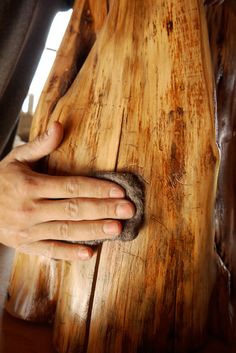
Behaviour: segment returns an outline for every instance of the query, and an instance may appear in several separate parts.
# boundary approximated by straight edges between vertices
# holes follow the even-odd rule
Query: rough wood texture
[[[55,352],[52,346],[52,325],[36,324],[17,319],[7,314],[4,310],[4,303],[7,293],[7,289],[12,261],[15,253],[10,249],[0,245],[0,281],[1,285],[0,290],[0,352],[3,353],[53,353]],[[200,353],[234,353],[234,347],[232,351],[226,347],[219,341],[211,341]]]
[[[219,159],[215,139],[212,74],[204,9],[199,0],[158,1],[150,0],[122,0],[112,2],[107,18],[90,53],[76,76],[70,76],[66,89],[62,90],[60,85],[49,85],[55,72],[62,77],[66,62],[60,64],[60,55],[43,93],[33,126],[32,137],[44,130],[50,121],[59,120],[65,128],[65,138],[63,144],[49,157],[48,164],[50,173],[65,174],[89,174],[95,171],[128,171],[138,173],[146,182],[146,224],[136,240],[129,243],[108,242],[98,248],[98,254],[88,263],[63,263],[55,323],[55,344],[59,352],[111,352],[117,353],[152,352],[182,352],[199,347],[205,342],[209,305],[216,278],[221,277],[217,266],[219,262],[214,251],[214,235],[213,214],[218,164]],[[50,103],[51,89],[54,102],[48,110],[43,105]],[[55,100],[55,87],[59,87],[59,94]],[[18,262],[14,269],[20,268],[22,264]]]
[[[52,70],[40,98],[31,129],[31,139],[42,132],[46,127],[49,117],[61,96],[63,96],[70,85],[87,56],[96,38],[97,33],[101,27],[107,12],[107,5],[106,1],[80,0],[75,3],[73,14],[59,50]],[[8,298],[6,304],[6,309],[13,315],[31,321],[41,321],[51,322],[54,317],[56,307],[55,307],[60,279],[61,263],[48,260],[48,259],[16,253],[15,261],[13,266],[10,285],[8,291]],[[40,126],[37,122],[39,117],[42,118]],[[43,168],[47,172],[46,163]]]

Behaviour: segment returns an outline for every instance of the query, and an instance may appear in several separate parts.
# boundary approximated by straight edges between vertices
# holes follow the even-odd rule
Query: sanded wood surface
[[[0,281],[1,285],[0,290],[0,353],[42,353],[40,352],[48,353],[55,353],[52,344],[52,326],[32,323],[17,319],[9,315],[4,309],[4,304],[7,294],[7,290],[11,267],[14,255],[14,251],[10,249],[0,245]],[[207,345],[200,353],[233,353],[233,350],[231,350],[225,346],[219,341],[209,341]]]
[[[48,325],[32,324],[15,318],[9,315],[4,309],[4,303],[7,296],[7,291],[9,280],[11,267],[14,256],[14,252],[13,250],[2,245],[0,245],[0,284],[1,282],[0,291],[0,353],[42,353],[40,352],[48,353],[54,353],[52,342],[52,328]]]
[[[108,242],[98,249],[98,255],[87,263],[76,262],[63,264],[54,329],[55,345],[59,352],[128,352],[182,352],[202,346],[206,340],[208,316],[211,296],[217,277],[217,264],[220,264],[214,251],[214,232],[213,213],[219,157],[215,139],[212,74],[204,9],[199,0],[157,1],[122,0],[111,2],[107,17],[83,65],[79,66],[77,76],[72,69],[76,54],[68,67],[69,82],[63,91],[59,79],[52,81],[52,77],[63,77],[66,62],[55,65],[42,96],[33,124],[32,137],[45,130],[47,125],[54,120],[60,121],[66,130],[63,143],[48,159],[48,173],[65,174],[89,174],[95,170],[112,171],[130,171],[140,175],[146,184],[146,222],[137,239],[129,243]],[[20,257],[15,264],[15,273],[23,265]],[[35,268],[39,271],[39,262]]]
[[[46,129],[48,120],[60,97],[64,95],[87,56],[96,38],[96,35],[100,29],[107,13],[107,1],[78,0],[75,4],[72,16],[62,42],[52,69],[40,98],[33,121],[30,139],[32,139]],[[6,304],[6,309],[13,315],[26,320],[40,322],[52,322],[55,314],[57,297],[61,274],[61,262],[50,260],[43,257],[24,255],[26,254],[16,253],[15,259],[11,276],[12,278],[8,291],[9,295]],[[43,170],[47,172],[47,167],[45,163]],[[42,117],[41,124],[36,123]]]

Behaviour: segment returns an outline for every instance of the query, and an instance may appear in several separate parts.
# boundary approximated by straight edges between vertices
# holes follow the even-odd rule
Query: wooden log
[[[107,4],[105,0],[97,2],[90,0],[77,0],[74,6],[73,14],[59,50],[54,64],[43,91],[41,95],[39,103],[35,113],[31,131],[30,139],[32,139],[45,130],[50,115],[53,111],[58,101],[65,93],[83,64],[93,44],[105,18],[107,13]],[[43,257],[35,256],[30,256],[17,252],[14,261],[6,306],[6,310],[13,315],[26,320],[40,322],[44,321],[49,322],[53,320],[55,313],[59,286],[61,274],[61,262],[47,259]],[[45,162],[42,170],[47,171],[47,166]],[[39,119],[41,119],[41,124],[37,124]]]
[[[5,308],[12,315],[28,321],[45,322],[52,322],[54,317],[57,303],[60,280],[60,275],[61,263],[42,257],[22,254],[17,252],[14,260],[13,265]]]
[[[112,346],[114,352],[153,352],[186,351],[203,343],[205,334],[207,309],[214,276],[214,268],[212,216],[214,197],[217,157],[213,124],[211,72],[203,14],[198,2],[144,2],[121,2],[113,8],[107,23],[112,29],[105,28],[103,33],[114,33],[113,41],[99,37],[100,42],[107,43],[107,56],[112,55],[118,66],[115,77],[124,84],[114,84],[110,89],[110,93],[116,86],[116,95],[121,94],[121,108],[116,108],[116,113],[107,112],[108,116],[123,116],[117,163],[117,169],[138,172],[147,182],[147,193],[146,206],[147,224],[138,239],[129,244],[113,243],[104,244],[99,263],[89,328],[88,352],[95,352],[98,346],[101,352],[109,352]],[[96,55],[100,58],[100,65],[106,61],[102,52]],[[110,77],[109,73],[102,81],[105,87]],[[207,136],[203,137],[203,129],[207,132]],[[204,179],[204,186],[199,182]],[[112,25],[118,17],[117,24]],[[123,92],[117,91],[119,86]]]
[[[86,351],[113,352],[182,352],[203,344],[206,334],[208,308],[216,273],[216,264],[214,250],[213,210],[218,160],[218,153],[215,141],[212,77],[207,34],[203,9],[199,1],[168,1],[164,3],[154,1],[122,0],[112,4],[108,17],[90,54],[66,95],[59,101],[50,119],[60,121],[66,129],[65,141],[49,160],[51,171],[60,173],[87,174],[95,170],[127,170],[140,174],[146,181],[146,225],[137,239],[131,243],[109,242],[103,245],[100,256],[86,268],[79,263],[71,264],[68,276],[63,277],[58,306],[61,325],[56,325],[55,340],[59,352]],[[76,325],[86,323],[86,329],[81,336],[71,328],[71,312],[77,319]],[[83,275],[82,288],[91,288],[83,292],[80,287],[81,272]],[[64,299],[71,296],[71,301]]]
[[[59,99],[48,114],[41,114],[35,117],[33,134],[45,129],[48,123],[54,120],[60,121],[66,130],[63,144],[48,159],[49,173],[66,174],[89,174],[96,170],[117,171],[127,170],[140,175],[146,181],[146,222],[137,239],[129,243],[107,242],[99,249],[98,254],[87,264],[78,262],[64,263],[55,322],[55,344],[59,352],[127,352],[184,352],[201,346],[205,342],[207,331],[208,309],[217,274],[217,264],[214,248],[214,233],[213,214],[219,156],[215,141],[212,73],[204,9],[200,0],[169,0],[164,2],[151,0],[122,0],[111,2],[109,13],[93,47],[79,72],[64,95]]]

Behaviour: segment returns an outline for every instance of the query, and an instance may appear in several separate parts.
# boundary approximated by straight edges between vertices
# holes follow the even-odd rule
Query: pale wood
[[[115,352],[185,351],[203,343],[206,330],[207,311],[214,278],[214,267],[212,215],[215,191],[216,169],[218,155],[215,143],[213,120],[214,115],[211,70],[203,10],[197,1],[158,2],[120,1],[114,5],[108,21],[87,64],[74,85],[79,82],[83,88],[85,81],[94,87],[95,102],[99,91],[103,98],[99,106],[102,119],[116,116],[116,121],[122,116],[122,127],[118,157],[118,170],[126,169],[140,173],[147,182],[147,194],[146,203],[147,225],[136,240],[131,243],[106,243],[103,247],[100,260],[93,303],[89,335],[88,352],[109,352],[110,348]],[[93,153],[97,158],[97,167],[103,165],[104,141],[108,151],[117,141],[109,134],[97,138],[97,151],[93,148]],[[99,59],[99,70],[95,68],[90,83],[86,76],[96,55]],[[86,123],[80,131],[86,131],[86,126],[96,107],[90,105],[86,112]],[[111,73],[106,66],[107,62],[114,63]],[[89,137],[85,145],[89,145]]]
[[[61,263],[42,257],[17,253],[13,263],[13,269],[11,275],[6,304],[6,309],[10,314],[22,319],[30,321],[45,322],[51,322],[53,321],[56,308],[60,281],[60,273]]]
[[[102,25],[107,13],[107,4],[105,0],[97,2],[92,0],[79,0],[75,2],[72,16],[62,42],[52,69],[40,98],[34,117],[31,129],[31,140],[46,129],[47,124],[49,117],[61,96],[64,95],[84,61],[90,50]],[[9,294],[6,304],[6,309],[13,315],[26,320],[33,321],[41,321],[51,322],[55,314],[57,297],[61,274],[61,262],[47,259],[43,257],[25,255],[17,252],[13,266],[9,290]],[[38,124],[38,119],[41,119],[41,124]]]
[[[96,257],[95,255],[89,263],[73,262],[64,262],[63,267],[63,273],[61,286],[59,294],[58,302],[54,326],[54,345],[58,352],[84,352],[87,344],[87,320],[89,316],[90,304],[90,295],[92,291],[93,278],[96,262]]]
[[[88,174],[95,170],[129,170],[142,176],[146,183],[146,224],[136,240],[130,243],[108,242],[103,245],[98,257],[94,257],[86,266],[80,262],[64,263],[55,323],[55,341],[59,352],[152,352],[184,352],[204,344],[207,332],[208,309],[217,274],[217,264],[214,246],[213,210],[219,157],[215,139],[212,75],[204,10],[199,0],[157,1],[122,0],[112,2],[107,19],[87,59],[65,95],[59,99],[50,116],[39,114],[33,126],[37,131],[44,130],[50,121],[59,120],[65,128],[65,138],[63,144],[49,157],[49,172],[61,174]]]
[[[34,117],[30,133],[30,139],[32,139],[44,131],[45,131],[48,120],[58,101],[66,92],[72,83],[93,45],[96,38],[97,34],[101,28],[107,13],[107,4],[105,0],[98,1],[90,0],[77,0],[74,5],[73,13],[59,49],[53,66],[41,95]],[[41,124],[37,124],[39,119],[40,119]]]
[[[94,169],[113,170],[118,155],[118,170],[126,169],[140,173],[147,182],[147,225],[136,241],[128,244],[106,243],[103,247],[99,264],[91,315],[89,331],[88,351],[110,352],[111,347],[114,352],[159,351],[183,351],[203,343],[205,337],[208,306],[214,280],[214,263],[212,214],[215,192],[216,170],[218,155],[215,143],[212,79],[203,10],[197,1],[158,3],[154,2],[121,1],[114,3],[106,23],[90,55],[66,96],[62,98],[54,112],[52,119],[59,119],[67,128],[68,134],[63,145],[49,160],[54,169],[86,173]],[[67,337],[76,344],[71,335],[67,325]],[[74,135],[80,143],[76,147]],[[170,17],[169,8],[173,11]],[[77,314],[81,314],[78,307]]]
[[[21,320],[16,319],[5,312],[4,307],[5,298],[6,298],[8,294],[7,292],[12,262],[14,257],[14,253],[13,249],[8,248],[0,244],[0,284],[1,282],[0,291],[0,352],[3,353],[52,353],[54,352],[52,344],[52,334],[50,326],[37,324],[37,325],[30,324]]]
[[[14,253],[12,249],[0,245],[0,281],[1,285],[0,290],[0,352],[3,353],[45,353],[53,353],[54,351],[52,345],[52,326],[35,324],[16,319],[8,314],[4,311],[4,304],[7,293],[8,284],[12,262],[14,257]],[[224,345],[219,340],[209,341],[207,346],[200,353],[234,353],[234,348],[232,349]]]
[[[94,295],[89,333],[88,351],[108,352],[111,348],[115,352],[187,350],[203,343],[206,332],[207,311],[214,280],[214,245],[212,220],[218,155],[215,143],[212,79],[209,51],[203,10],[197,1],[186,1],[159,3],[149,1],[144,4],[135,0],[115,2],[97,41],[80,72],[67,93],[58,103],[51,118],[60,121],[66,128],[67,133],[63,144],[50,158],[49,163],[52,169],[65,173],[88,173],[94,170],[113,170],[117,162],[119,170],[127,169],[139,173],[147,183],[147,224],[137,239],[131,243],[106,243],[103,247],[99,264]],[[64,325],[64,334],[76,346],[76,337],[71,334],[70,325]],[[73,291],[70,281],[69,286],[63,285],[65,291]],[[80,317],[84,316],[78,307],[75,313]],[[84,292],[82,302],[91,293]],[[63,347],[59,347],[59,351],[65,351]]]

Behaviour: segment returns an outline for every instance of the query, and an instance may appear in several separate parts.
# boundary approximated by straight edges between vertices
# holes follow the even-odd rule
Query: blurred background
[[[60,12],[58,12],[53,21],[48,35],[44,50],[41,57],[36,71],[31,83],[29,90],[22,107],[20,114],[20,121],[18,127],[17,134],[15,139],[14,146],[16,146],[28,141],[30,128],[32,120],[33,115],[37,105],[40,95],[52,66],[56,56],[57,51],[59,47],[66,29],[72,13],[72,8],[71,10]]]

